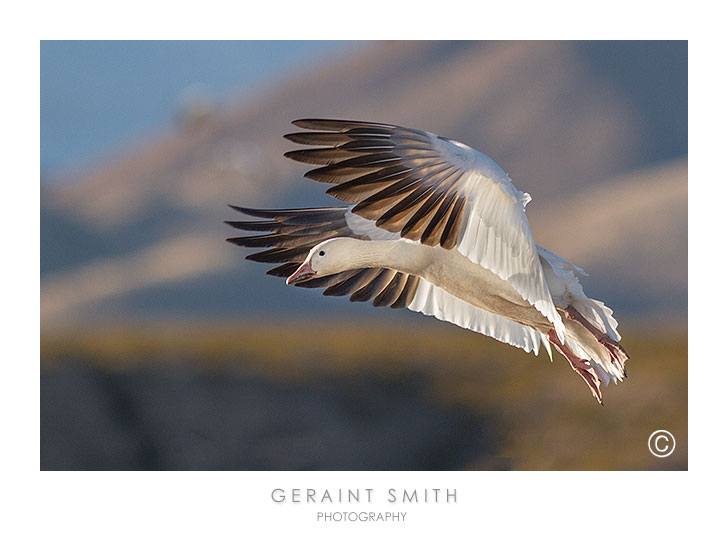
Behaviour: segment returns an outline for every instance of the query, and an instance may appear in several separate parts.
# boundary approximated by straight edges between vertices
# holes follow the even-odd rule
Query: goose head
[[[335,274],[352,268],[352,256],[355,252],[355,248],[358,240],[350,238],[333,238],[320,243],[312,248],[304,261],[293,274],[287,278],[286,284],[294,284],[310,280],[314,278]]]

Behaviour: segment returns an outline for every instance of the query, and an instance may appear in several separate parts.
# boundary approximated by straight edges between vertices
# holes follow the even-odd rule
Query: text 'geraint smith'
[[[331,489],[295,488],[291,489],[277,488],[271,491],[271,499],[276,503],[372,503],[382,500],[377,498],[377,494],[374,489]],[[457,503],[457,489],[441,489],[437,488],[423,489],[403,489],[389,488],[383,496],[383,500],[392,504],[397,503]]]

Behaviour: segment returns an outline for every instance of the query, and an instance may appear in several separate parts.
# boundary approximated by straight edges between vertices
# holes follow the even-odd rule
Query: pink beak
[[[306,281],[311,279],[315,277],[316,275],[315,271],[312,269],[309,261],[303,262],[296,271],[286,279],[286,284],[293,284]]]

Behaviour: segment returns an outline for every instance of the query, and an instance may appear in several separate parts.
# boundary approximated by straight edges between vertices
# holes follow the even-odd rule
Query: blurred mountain
[[[192,318],[258,314],[337,313],[366,316],[378,311],[320,296],[317,291],[287,289],[280,280],[265,276],[263,267],[243,260],[244,252],[223,241],[231,233],[221,222],[234,216],[225,204],[302,206],[338,204],[323,194],[323,186],[301,178],[306,168],[281,157],[292,146],[282,138],[294,118],[319,116],[364,119],[414,126],[459,140],[487,153],[509,173],[517,187],[534,195],[527,210],[538,242],[591,271],[584,288],[624,313],[687,315],[687,43],[679,42],[389,42],[372,44],[346,58],[308,72],[305,66],[255,101],[244,101],[208,111],[199,121],[181,123],[177,129],[141,141],[68,181],[43,183],[41,190],[41,319],[44,327],[130,317]]]

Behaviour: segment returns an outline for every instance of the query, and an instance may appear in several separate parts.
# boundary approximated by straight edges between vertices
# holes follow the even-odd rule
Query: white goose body
[[[263,220],[227,222],[234,228],[268,234],[230,238],[233,243],[247,247],[266,247],[270,249],[247,256],[251,260],[281,264],[267,273],[287,278],[287,282],[304,287],[325,287],[324,295],[349,295],[351,301],[372,301],[374,306],[402,307],[447,321],[537,354],[542,344],[551,356],[550,343],[557,347],[602,404],[601,384],[624,379],[627,354],[618,343],[617,323],[606,305],[585,295],[576,274],[587,274],[579,267],[535,244],[524,210],[531,196],[516,189],[507,175],[491,158],[461,143],[420,130],[379,123],[316,119],[293,122],[307,131],[285,135],[292,142],[321,147],[287,152],[286,157],[321,166],[306,173],[305,177],[333,185],[326,193],[351,204],[347,206],[278,210],[261,210],[232,206],[240,212]]]

